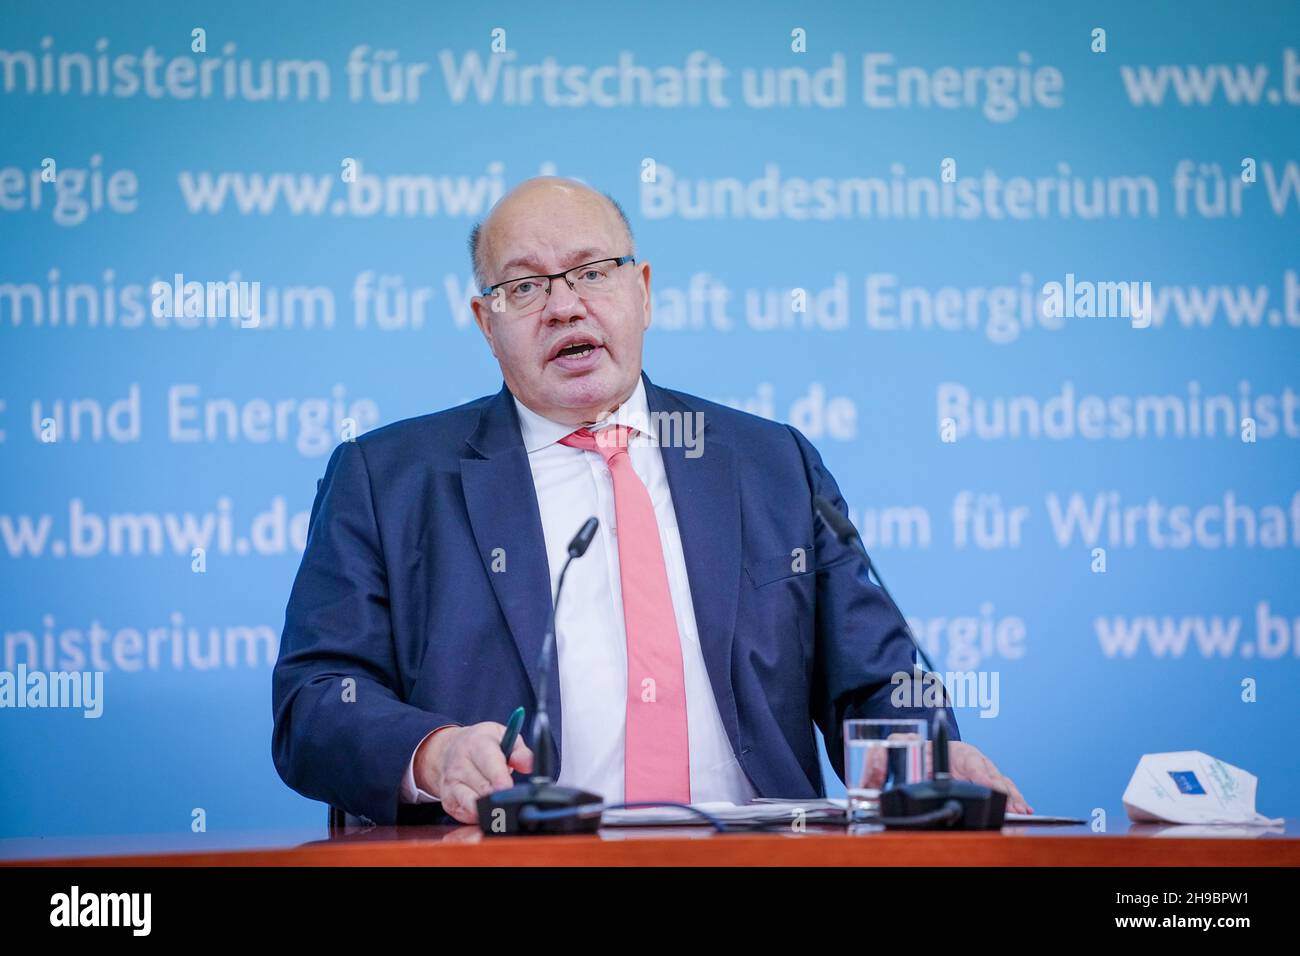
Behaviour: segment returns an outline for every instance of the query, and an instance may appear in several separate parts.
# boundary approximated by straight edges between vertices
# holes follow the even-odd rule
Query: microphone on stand
[[[553,741],[548,714],[548,690],[550,671],[556,637],[556,622],[559,601],[567,571],[572,561],[585,555],[599,526],[599,520],[593,516],[586,520],[568,546],[567,556],[558,579],[553,605],[548,615],[547,624],[538,666],[538,704],[533,723],[532,736],[535,762],[533,779],[554,779],[552,768]]]
[[[566,559],[558,579],[552,607],[549,613],[538,665],[537,706],[532,729],[532,745],[534,753],[534,770],[528,782],[480,797],[477,803],[480,828],[486,835],[514,835],[595,832],[600,823],[601,815],[537,816],[539,811],[565,810],[602,802],[603,797],[577,788],[558,785],[554,779],[554,743],[548,715],[548,697],[549,675],[556,636],[556,615],[568,566],[586,553],[599,526],[599,520],[594,516],[587,519],[568,546]]]
[[[889,828],[919,829],[993,830],[1002,828],[1007,795],[990,788],[952,778],[949,769],[949,734],[945,712],[942,706],[935,714],[933,725],[933,779],[892,788],[880,794],[880,815],[875,821]],[[837,539],[857,552],[869,574],[874,573],[876,581],[915,647],[929,674],[934,672],[933,664],[913,633],[870,558],[853,524],[825,497],[818,495],[813,499],[816,510]],[[945,686],[943,699],[948,700]]]
[[[949,771],[948,732],[944,711],[936,712],[933,748],[933,779],[906,784],[883,791],[880,795],[880,817],[875,821],[891,829],[936,830],[941,829],[968,830],[1000,830],[1004,823],[1007,795],[985,786],[954,779]]]

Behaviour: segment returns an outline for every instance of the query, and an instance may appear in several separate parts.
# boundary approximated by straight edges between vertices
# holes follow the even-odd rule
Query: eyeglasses
[[[619,257],[593,261],[556,274],[525,276],[482,288],[481,295],[488,297],[495,296],[505,309],[513,313],[523,313],[541,304],[551,291],[551,283],[556,279],[562,278],[579,297],[588,298],[596,296],[611,289],[614,270],[625,264],[635,263],[635,257],[628,255]]]

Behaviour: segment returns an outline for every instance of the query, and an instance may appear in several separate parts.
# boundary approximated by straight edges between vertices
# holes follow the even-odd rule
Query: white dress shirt
[[[515,399],[539,507],[553,594],[571,540],[587,518],[595,514],[601,524],[585,556],[570,565],[557,615],[557,646],[562,712],[562,759],[559,783],[592,791],[611,803],[623,801],[627,678],[627,656],[612,478],[601,453],[558,444],[576,427],[542,417]],[[682,651],[688,724],[691,797],[694,803],[720,801],[746,804],[757,794],[735,757],[723,725],[702,655],[682,546],[657,436],[637,432],[629,442],[629,456],[634,470],[648,489],[657,520]],[[649,415],[643,381],[639,379],[634,393],[611,416],[589,427],[594,431],[617,423],[645,428]],[[401,790],[403,803],[423,803],[437,799],[414,785],[414,754]]]

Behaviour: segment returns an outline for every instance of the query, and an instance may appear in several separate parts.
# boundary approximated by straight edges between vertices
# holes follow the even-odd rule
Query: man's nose
[[[545,321],[566,320],[574,316],[585,317],[587,313],[584,301],[577,295],[564,276],[550,280],[550,289],[544,309],[543,317]]]

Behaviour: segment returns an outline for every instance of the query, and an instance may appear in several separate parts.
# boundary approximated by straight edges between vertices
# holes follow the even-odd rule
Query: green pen
[[[502,751],[508,761],[517,738],[525,720],[525,708],[521,706],[515,709],[509,718],[502,741]]]

